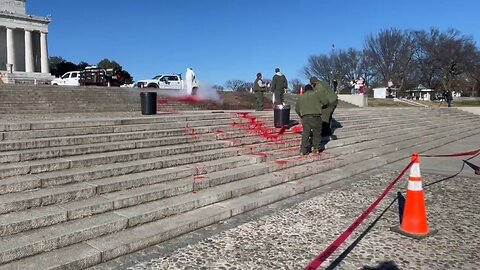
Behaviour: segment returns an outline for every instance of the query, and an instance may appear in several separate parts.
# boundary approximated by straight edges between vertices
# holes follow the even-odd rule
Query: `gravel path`
[[[358,176],[354,183],[319,195],[291,207],[282,209],[274,213],[229,229],[190,245],[184,246],[150,260],[141,261],[127,268],[133,270],[152,269],[303,269],[312,260],[340,234],[377,198],[389,183],[397,176],[399,172],[377,173]],[[480,230],[480,204],[478,200],[480,188],[480,177],[471,176],[474,178],[455,178],[427,187],[426,194],[428,215],[431,228],[440,230],[436,235],[420,241],[408,238],[390,231],[390,227],[398,224],[398,207],[396,203],[385,214],[373,228],[335,269],[480,269],[480,241],[478,237]],[[390,196],[383,201],[377,209],[322,267],[327,266],[366,229],[371,222],[382,212],[395,196],[396,191],[403,189],[407,182],[402,179]],[[439,180],[443,176],[427,175],[425,179],[427,183]]]

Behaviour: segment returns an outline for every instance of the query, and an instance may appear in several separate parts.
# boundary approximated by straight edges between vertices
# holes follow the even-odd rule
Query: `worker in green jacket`
[[[321,116],[323,107],[329,103],[326,96],[317,91],[313,91],[313,87],[310,85],[306,85],[304,95],[298,97],[295,108],[297,114],[301,117],[302,125],[303,125],[302,138],[300,149],[300,155],[307,155],[310,151],[309,142],[310,134],[312,134],[313,153],[317,153],[321,152],[321,138],[322,120]]]
[[[256,111],[263,111],[264,109],[264,93],[266,89],[266,85],[264,83],[262,79],[262,75],[261,73],[257,73],[256,79],[254,82],[253,88],[254,94],[256,98]]]
[[[288,88],[288,82],[286,76],[281,73],[279,68],[275,68],[275,74],[272,79],[271,84],[271,90],[273,91],[274,95],[274,103],[277,104],[283,104],[284,102],[284,95],[285,93]]]
[[[332,139],[337,139],[335,135],[333,135],[331,128],[331,124],[333,113],[338,103],[338,98],[337,94],[333,91],[328,83],[321,81],[315,77],[310,77],[310,83],[315,87],[315,91],[317,91],[323,96],[327,99],[328,103],[323,106],[322,113],[322,136],[331,136]]]

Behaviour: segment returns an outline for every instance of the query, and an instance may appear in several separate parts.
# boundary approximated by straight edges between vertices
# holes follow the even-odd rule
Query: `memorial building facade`
[[[46,81],[52,78],[49,71],[48,50],[48,26],[50,22],[50,18],[27,15],[26,10],[26,0],[0,0],[0,79],[8,83],[24,83],[42,81]]]

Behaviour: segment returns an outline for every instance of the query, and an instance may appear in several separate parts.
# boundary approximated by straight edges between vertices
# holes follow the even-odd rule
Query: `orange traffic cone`
[[[428,225],[425,202],[424,193],[422,185],[423,180],[420,173],[419,155],[415,152],[412,156],[412,161],[413,163],[410,170],[410,174],[408,182],[407,193],[404,211],[402,221],[400,228],[391,228],[394,230],[404,235],[412,237],[417,239],[421,239],[436,233],[436,230],[430,230]]]
[[[303,88],[302,86],[300,89],[299,95],[300,93],[300,96],[303,96],[304,93]]]

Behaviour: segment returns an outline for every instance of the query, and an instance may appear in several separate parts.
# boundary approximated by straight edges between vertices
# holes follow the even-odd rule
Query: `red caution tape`
[[[332,255],[348,238],[361,223],[374,211],[379,204],[388,194],[392,190],[395,185],[401,178],[405,176],[407,170],[409,170],[413,163],[413,161],[408,164],[408,165],[401,173],[386,189],[381,195],[365,212],[361,214],[347,230],[343,233],[327,248],[314,260],[304,269],[307,270],[312,270],[316,269]]]

